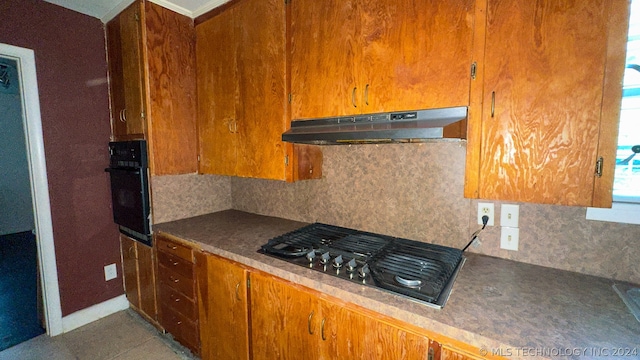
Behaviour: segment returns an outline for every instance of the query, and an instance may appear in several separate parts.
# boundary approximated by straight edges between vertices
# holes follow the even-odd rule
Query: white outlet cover
[[[501,227],[501,242],[500,247],[507,250],[518,251],[519,241],[519,228],[507,227]]]
[[[116,264],[109,264],[111,265],[106,265],[104,268],[105,277],[105,281],[108,281],[117,278],[117,271]]]
[[[489,220],[487,224],[487,226],[494,226],[494,213],[495,215],[494,208],[494,204],[492,203],[478,203],[478,207],[477,220],[479,225],[483,225],[482,218],[483,214],[489,216]]]
[[[519,205],[513,204],[503,204],[501,207],[501,213],[500,226],[516,228],[520,227],[519,226]]]

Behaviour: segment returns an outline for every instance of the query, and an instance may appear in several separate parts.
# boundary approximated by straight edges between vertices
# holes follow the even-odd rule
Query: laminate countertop
[[[450,297],[444,308],[439,310],[384,291],[349,282],[258,253],[258,249],[271,238],[307,225],[306,223],[230,210],[154,225],[154,231],[169,234],[193,243],[199,248],[304,286],[326,293],[343,300],[474,346],[489,353],[497,353],[510,358],[530,359],[541,358],[607,358],[640,359],[640,323],[634,317],[612,287],[615,281],[602,278],[470,253],[454,284]]]

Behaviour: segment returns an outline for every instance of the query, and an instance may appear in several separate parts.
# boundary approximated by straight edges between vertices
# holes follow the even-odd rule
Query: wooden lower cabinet
[[[195,355],[200,353],[200,344],[198,310],[198,302],[196,294],[195,268],[193,250],[185,245],[170,238],[160,235],[155,236],[157,250],[158,268],[159,321],[160,325],[180,343],[191,350]]]
[[[155,324],[157,320],[156,278],[154,253],[152,248],[121,234],[120,236],[122,256],[123,275],[126,295],[131,307],[148,320]]]
[[[367,314],[348,308],[346,304],[334,299],[330,299],[319,293],[262,273],[252,273],[250,290],[251,296],[251,305],[252,353],[254,359],[377,359],[381,360],[428,359],[430,341],[426,336],[411,332],[380,320]]]
[[[201,341],[201,356],[202,360],[211,359],[224,359],[249,360],[249,322],[247,286],[248,272],[244,267],[236,263],[214,255],[203,253],[196,253],[198,291]]]

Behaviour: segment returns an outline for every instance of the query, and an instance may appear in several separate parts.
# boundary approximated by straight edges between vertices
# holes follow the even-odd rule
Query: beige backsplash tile
[[[477,200],[464,199],[463,194],[466,141],[447,141],[422,144],[407,144],[324,146],[323,179],[292,183],[244,178],[231,178],[232,205],[234,209],[308,222],[316,221],[462,248],[468,241],[471,233],[480,227],[476,222]],[[585,220],[586,208],[520,203],[520,236],[519,251],[515,252],[500,249],[500,234],[499,219],[501,202],[489,201],[496,205],[496,226],[488,228],[480,234],[481,245],[468,251],[529,263],[625,281],[640,283],[640,268],[636,265],[640,257],[640,226]]]
[[[231,196],[231,178],[223,176],[188,174],[183,175],[151,176],[151,192],[154,223],[159,223],[181,219],[223,210],[230,209],[232,205]]]

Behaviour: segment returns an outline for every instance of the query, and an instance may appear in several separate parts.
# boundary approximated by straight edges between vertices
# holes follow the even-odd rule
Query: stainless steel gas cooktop
[[[441,308],[445,305],[458,272],[465,262],[462,250],[448,247],[388,236],[318,223],[315,223],[274,238],[262,246],[259,252],[302,266],[356,283],[389,291],[435,308]]]

